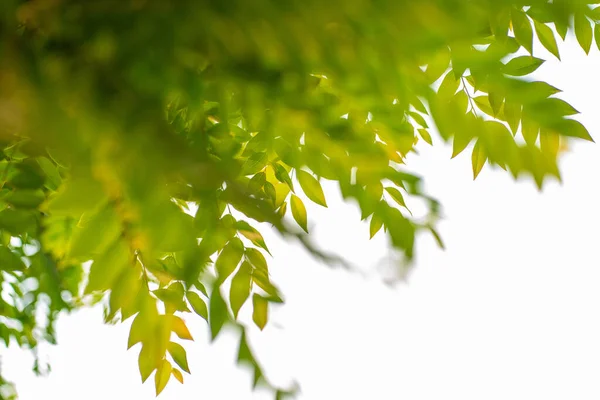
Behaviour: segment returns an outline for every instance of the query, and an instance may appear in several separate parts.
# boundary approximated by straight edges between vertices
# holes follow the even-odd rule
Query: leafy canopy
[[[333,260],[310,241],[306,200],[328,207],[321,181],[336,181],[344,198],[359,203],[363,219],[369,219],[371,237],[383,230],[395,248],[411,260],[417,231],[430,230],[439,242],[435,227],[439,204],[422,191],[421,180],[404,162],[420,140],[430,144],[437,138],[452,144],[454,157],[469,148],[475,178],[486,163],[503,168],[513,176],[531,175],[540,189],[547,177],[561,178],[556,160],[570,138],[592,140],[586,128],[573,117],[578,111],[557,96],[559,89],[528,77],[545,62],[533,48],[536,41],[559,59],[559,43],[571,30],[585,52],[600,41],[600,7],[584,0],[420,0],[327,0],[215,0],[147,1],[3,0],[0,4],[0,234],[0,338],[35,350],[40,341],[55,342],[53,323],[59,313],[103,300],[108,323],[133,318],[128,347],[141,343],[139,367],[143,381],[153,374],[158,394],[173,377],[182,382],[189,369],[183,340],[193,340],[184,319],[192,313],[206,319],[213,339],[227,323],[240,329],[239,361],[252,366],[255,384],[267,383],[246,339],[246,325],[236,319],[241,307],[253,307],[253,321],[261,330],[266,325],[270,306],[283,300],[269,273],[269,249],[260,232],[270,226],[286,236],[299,239],[314,255]],[[427,216],[417,219],[407,211],[405,198],[419,198],[429,206]]]

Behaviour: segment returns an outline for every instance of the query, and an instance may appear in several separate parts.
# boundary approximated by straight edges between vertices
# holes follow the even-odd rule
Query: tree
[[[543,0],[305,1],[238,0],[161,2],[147,1],[4,0],[0,6],[0,178],[0,282],[0,336],[7,345],[12,340],[34,352],[39,341],[55,342],[53,324],[59,313],[99,302],[105,303],[107,323],[133,318],[128,347],[141,343],[139,369],[144,381],[155,371],[156,393],[160,393],[172,376],[181,382],[188,369],[185,350],[176,339],[192,339],[182,316],[194,313],[207,320],[213,339],[227,323],[240,329],[239,361],[253,367],[255,384],[268,384],[246,340],[244,325],[237,320],[237,312],[247,302],[253,309],[253,322],[262,329],[268,321],[269,304],[282,302],[282,295],[269,277],[269,249],[259,230],[272,228],[291,239],[300,240],[307,250],[329,262],[343,262],[343,255],[328,255],[309,239],[305,200],[328,207],[320,180],[336,181],[344,198],[359,203],[363,219],[369,219],[371,237],[383,230],[396,250],[412,261],[416,233],[427,230],[443,245],[435,229],[440,204],[422,190],[422,180],[403,163],[420,140],[432,144],[434,135],[453,145],[453,158],[469,147],[475,178],[486,163],[504,169],[515,178],[530,174],[540,190],[547,178],[561,179],[557,159],[570,139],[593,140],[584,126],[571,117],[578,112],[558,96],[560,89],[528,77],[545,61],[534,55],[534,40],[560,59],[558,42],[572,30],[584,51],[589,52],[594,38],[600,48],[600,8],[595,1]],[[413,218],[405,204],[406,197],[420,198],[429,207],[425,218]]]

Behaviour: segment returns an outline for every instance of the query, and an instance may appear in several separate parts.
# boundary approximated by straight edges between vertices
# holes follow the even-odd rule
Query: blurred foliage
[[[268,271],[269,248],[256,226],[265,222],[287,237],[296,238],[313,254],[331,262],[337,258],[321,251],[310,241],[306,199],[326,208],[328,204],[320,181],[336,181],[344,198],[359,203],[363,220],[369,220],[371,237],[383,230],[396,249],[412,260],[416,232],[428,230],[442,243],[434,228],[440,205],[422,191],[421,179],[407,168],[404,161],[420,140],[432,145],[434,138],[453,144],[453,157],[469,148],[476,177],[486,163],[503,168],[515,177],[531,175],[540,189],[547,177],[561,178],[556,160],[570,138],[592,140],[586,128],[572,117],[578,111],[556,96],[560,89],[527,77],[545,61],[533,54],[534,39],[559,59],[559,42],[572,30],[585,52],[600,41],[600,8],[581,0],[394,0],[282,0],[180,0],[175,2],[134,0],[1,0],[0,9],[0,338],[35,351],[40,341],[55,342],[54,321],[60,312],[105,300],[107,323],[133,318],[128,347],[140,343],[139,368],[144,381],[155,371],[156,393],[160,393],[172,377],[183,382],[183,372],[190,373],[185,350],[178,341],[193,339],[182,317],[193,312],[207,321],[213,339],[227,323],[240,330],[239,362],[253,368],[255,384],[268,384],[247,342],[245,326],[236,319],[241,306],[253,307],[253,322],[261,329],[267,324],[269,307],[283,300]],[[414,218],[406,208],[405,198],[423,199],[429,210],[424,217]],[[277,399],[286,393],[273,387]]]

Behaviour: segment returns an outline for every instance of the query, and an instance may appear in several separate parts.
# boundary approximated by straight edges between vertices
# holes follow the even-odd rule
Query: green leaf
[[[424,141],[430,145],[433,145],[432,140],[432,138],[428,131],[425,129],[418,129],[419,134]]]
[[[170,342],[167,349],[169,353],[177,365],[185,372],[190,373],[185,349],[179,344],[174,342]]]
[[[138,362],[142,383],[144,383],[154,370],[157,369],[160,364],[160,359],[157,359],[155,349],[155,345],[149,343],[145,343],[140,351],[139,356]]]
[[[26,267],[24,263],[20,257],[9,249],[9,248],[4,246],[0,246],[0,271],[24,271]]]
[[[16,190],[9,193],[4,199],[8,203],[12,205],[16,208],[31,209],[36,209],[45,199],[44,191],[38,190],[22,189],[24,190]]]
[[[476,179],[483,167],[487,159],[485,152],[483,150],[480,139],[475,144],[472,155],[472,159],[473,179]]]
[[[424,128],[428,128],[428,125],[422,115],[416,112],[409,112],[410,116],[414,119],[414,121],[422,127]]]
[[[267,262],[264,256],[259,250],[252,248],[247,248],[245,254],[247,258],[254,267],[259,269],[268,270],[267,263]]]
[[[506,121],[509,125],[513,133],[513,135],[517,133],[521,117],[521,105],[511,102],[506,101],[504,107],[504,114]]]
[[[258,328],[262,330],[265,326],[267,322],[268,318],[268,300],[258,294],[254,294],[252,299],[253,303],[253,314],[252,318]]]
[[[383,221],[379,216],[377,212],[376,212],[372,215],[370,223],[370,239],[372,239],[377,233],[381,228],[383,224]]]
[[[35,233],[36,230],[37,222],[35,215],[31,211],[9,209],[0,210],[0,228],[15,236],[18,236],[25,233]]]
[[[307,222],[307,214],[306,209],[302,200],[295,195],[292,195],[290,202],[292,214],[293,217],[301,228],[308,233]]]
[[[448,100],[452,98],[458,89],[460,84],[460,80],[456,79],[455,75],[451,72],[447,73],[438,89],[438,95],[441,99]]]
[[[587,55],[590,50],[593,37],[593,30],[590,22],[582,11],[576,11],[574,18],[574,28],[576,37],[578,42]]]
[[[210,299],[209,308],[209,322],[211,333],[211,340],[215,340],[228,318],[227,307],[220,293],[219,286],[213,288]]]
[[[541,44],[551,53],[558,59],[560,60],[560,56],[556,40],[552,29],[543,23],[538,22],[534,20],[534,25],[536,33]]]
[[[203,299],[196,293],[189,290],[186,294],[187,299],[195,313],[203,318],[208,321],[208,311],[207,306]]]
[[[219,281],[222,282],[236,269],[244,253],[244,246],[240,238],[234,237],[226,245],[221,252],[215,263],[215,268],[217,272]]]
[[[84,215],[73,233],[70,248],[68,255],[70,258],[82,261],[86,261],[92,259],[98,254],[102,254],[107,247],[121,234],[121,222],[113,207],[109,204],[101,208],[98,212],[93,214],[88,217]]]
[[[507,75],[518,76],[522,76],[527,75],[533,72],[539,68],[544,62],[544,60],[531,56],[520,56],[512,59],[505,65],[502,71]]]
[[[90,270],[88,282],[85,291],[86,295],[95,291],[101,291],[111,289],[116,278],[122,273],[123,269],[129,267],[133,261],[129,248],[123,240],[118,240],[92,263]]]
[[[386,187],[385,189],[395,201],[397,203],[401,206],[405,208],[406,208],[406,205],[403,196],[399,190],[393,187]]]
[[[157,371],[155,375],[155,387],[157,396],[163,391],[167,384],[170,378],[172,370],[172,366],[167,360],[163,360]]]
[[[318,180],[308,173],[302,170],[298,169],[296,171],[296,175],[301,187],[308,198],[314,202],[324,207],[327,207],[326,200],[321,186]]]
[[[235,226],[239,233],[244,236],[257,246],[262,248],[270,254],[269,250],[266,244],[262,235],[256,229],[249,225],[246,221],[241,220],[236,222]]]
[[[599,50],[600,50],[600,24],[595,24],[594,31],[594,33],[596,44]]]
[[[522,11],[518,9],[513,9],[511,13],[512,25],[515,38],[519,44],[525,48],[531,55],[533,51],[533,33],[532,28],[527,15]]]
[[[239,270],[233,278],[231,282],[230,293],[230,303],[234,317],[237,318],[240,309],[249,296],[251,288],[251,280],[252,268],[248,262],[243,262],[239,269]]]
[[[586,128],[578,121],[571,119],[565,119],[553,125],[554,130],[560,134],[566,136],[578,138],[586,140],[591,142],[595,142]]]
[[[132,326],[131,324],[128,340],[127,349],[129,349],[134,346],[134,345],[143,341],[145,336],[145,333],[149,331],[149,327],[145,325],[147,320],[143,317],[141,313],[138,313],[133,321]]]
[[[274,164],[273,168],[275,172],[275,176],[280,182],[284,183],[288,186],[290,190],[294,191],[293,184],[291,179],[287,171],[282,165],[278,164]]]

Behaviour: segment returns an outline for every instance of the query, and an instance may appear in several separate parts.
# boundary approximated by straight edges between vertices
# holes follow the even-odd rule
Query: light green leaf
[[[230,303],[234,317],[237,318],[240,309],[249,296],[251,288],[252,268],[248,262],[243,262],[239,269],[239,270],[233,278],[231,282],[230,293]]]
[[[318,180],[309,173],[299,169],[296,170],[296,175],[301,187],[308,198],[314,202],[324,207],[327,207],[326,200],[321,186]]]
[[[308,233],[307,222],[307,214],[306,209],[302,200],[295,195],[292,195],[290,201],[291,209],[293,218],[295,219],[298,224],[304,231]]]
[[[558,59],[560,60],[560,56],[556,40],[552,29],[543,23],[538,22],[534,20],[534,25],[536,33],[541,44],[551,53]]]
[[[92,263],[89,275],[88,283],[84,292],[88,294],[94,291],[111,289],[116,278],[122,273],[123,269],[128,267],[132,260],[129,248],[123,240],[118,240]]]
[[[95,255],[103,253],[107,246],[117,238],[121,231],[121,222],[113,207],[107,204],[96,213],[88,217],[84,216],[73,233],[70,249],[68,255],[71,258],[82,261],[93,259]]]
[[[167,349],[169,353],[177,365],[185,372],[190,373],[185,349],[179,344],[174,342],[170,342]]]
[[[376,212],[372,215],[370,223],[370,239],[372,239],[382,227],[383,223],[382,219],[379,216],[377,212]]]
[[[264,270],[268,270],[267,263],[267,262],[264,256],[259,250],[252,248],[247,248],[245,252],[246,257],[255,268],[263,269]]]
[[[210,311],[209,314],[209,322],[211,333],[211,340],[215,340],[228,318],[227,307],[220,293],[219,287],[215,286],[211,294],[209,306]]]
[[[531,25],[528,16],[524,12],[516,8],[511,11],[512,26],[515,37],[518,43],[522,46],[531,54],[533,50],[533,33]]]
[[[130,333],[129,333],[127,349],[129,349],[136,344],[142,342],[144,338],[144,334],[150,329],[146,324],[146,320],[139,312],[133,321],[133,322],[130,328]]]
[[[258,294],[254,294],[252,299],[253,303],[253,314],[252,318],[258,328],[262,330],[265,326],[267,322],[268,318],[268,300]]]
[[[575,12],[574,21],[574,28],[576,37],[578,42],[587,55],[590,50],[593,37],[593,30],[590,22],[587,18],[583,12],[579,11]]]
[[[290,190],[294,191],[293,184],[291,179],[287,171],[282,165],[278,164],[274,164],[273,167],[275,172],[275,176],[280,182],[284,183],[288,186]]]
[[[522,76],[527,75],[533,72],[543,64],[544,60],[531,56],[520,56],[512,59],[505,65],[502,71],[507,75],[518,76]]]
[[[244,253],[244,246],[240,238],[234,237],[226,245],[221,252],[215,263],[215,268],[217,272],[219,281],[224,281],[237,267]]]
[[[191,306],[195,313],[203,318],[208,321],[208,311],[207,306],[203,299],[196,293],[191,291],[187,291],[186,297]]]
[[[472,155],[472,159],[473,179],[476,179],[483,167],[487,159],[485,152],[483,150],[480,139],[475,144]]]
[[[419,134],[424,141],[430,145],[432,145],[432,138],[428,131],[425,129],[418,129]]]
[[[406,205],[403,196],[399,190],[393,187],[386,187],[385,189],[388,194],[401,206],[405,208],[406,208]]]
[[[239,233],[244,236],[257,246],[262,248],[270,254],[269,250],[266,244],[262,235],[258,231],[245,221],[241,220],[236,222],[235,226]]]

